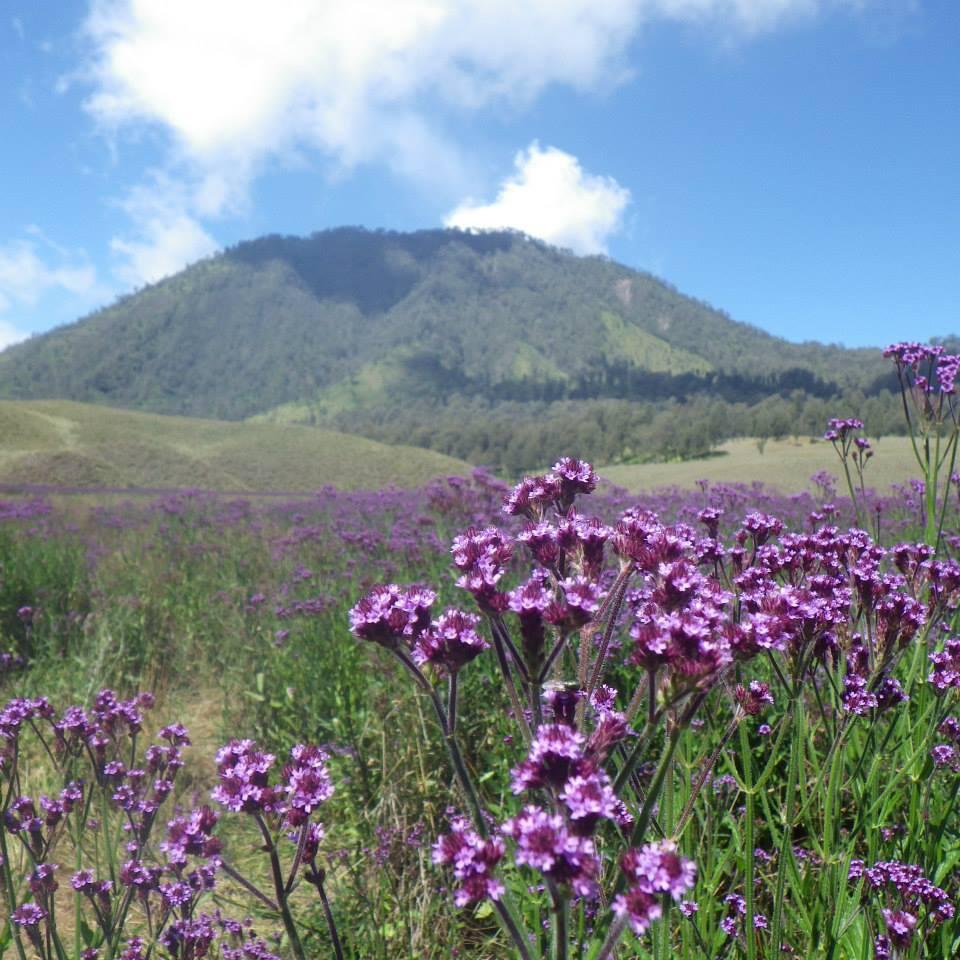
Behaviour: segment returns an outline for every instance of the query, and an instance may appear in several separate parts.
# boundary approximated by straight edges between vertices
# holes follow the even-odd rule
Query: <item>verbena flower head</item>
[[[590,771],[583,775],[576,774],[568,778],[559,795],[567,809],[571,828],[577,834],[588,836],[592,834],[601,818],[615,820],[621,815],[621,805],[613,790],[609,777],[602,771]]]
[[[451,821],[451,832],[438,838],[433,848],[433,861],[438,864],[452,866],[455,877],[461,882],[454,897],[457,906],[464,907],[485,899],[498,900],[506,889],[494,875],[493,871],[504,855],[505,848],[502,840],[498,838],[482,839],[472,828],[466,818],[454,817]]]
[[[856,418],[833,418],[828,421],[828,428],[824,435],[824,439],[835,442],[837,441],[842,442],[846,440],[849,434],[864,427],[863,421]]]
[[[515,794],[549,785],[557,790],[562,786],[573,771],[577,770],[584,757],[584,736],[565,723],[540,725],[531,744],[528,758],[511,771],[512,789]]]
[[[737,685],[735,689],[735,698],[742,710],[749,716],[757,716],[765,706],[774,706],[774,698],[767,684],[757,681],[750,681],[748,686]]]
[[[960,637],[950,637],[946,641],[942,650],[929,655],[929,659],[933,667],[928,679],[938,694],[943,694],[953,689],[960,688]]]
[[[594,897],[598,889],[596,880],[600,866],[592,839],[573,833],[560,815],[549,813],[536,805],[528,805],[521,813],[503,823],[503,832],[514,839],[517,845],[515,859],[517,864],[533,867],[560,884],[569,884],[574,892],[583,897]]]
[[[294,827],[300,826],[318,807],[333,795],[333,787],[327,766],[328,754],[319,747],[299,743],[291,749],[290,759],[283,772],[285,782],[283,789],[287,796],[287,803],[285,814],[287,824]]]
[[[590,463],[570,457],[563,457],[555,463],[550,472],[559,482],[560,488],[558,500],[562,510],[570,506],[578,495],[592,493],[596,487],[598,481],[598,477]]]
[[[561,494],[562,484],[560,479],[550,474],[526,477],[517,484],[504,500],[502,511],[509,515],[523,516],[538,522],[548,509],[556,504]]]
[[[351,629],[355,636],[392,649],[402,644],[410,645],[430,623],[430,609],[436,598],[435,591],[417,585],[401,587],[396,584],[377,585],[351,609],[349,614]]]
[[[450,674],[454,674],[491,645],[476,632],[480,617],[453,608],[449,608],[416,638],[413,647],[413,658],[418,665],[429,663]]]
[[[212,798],[234,812],[257,813],[278,811],[282,809],[282,795],[269,784],[270,771],[276,759],[272,754],[260,752],[253,740],[233,740],[217,753],[216,759],[220,780],[219,784],[212,792]]]
[[[47,912],[34,902],[26,902],[18,907],[10,916],[14,923],[21,927],[27,928],[38,926],[41,921],[46,918]]]
[[[627,916],[632,929],[639,935],[645,932],[651,923],[661,915],[660,897],[665,894],[678,901],[694,886],[696,875],[695,864],[677,854],[676,846],[672,841],[667,840],[659,843],[652,843],[640,848],[629,848],[621,858],[621,868],[627,880],[628,891],[614,899],[613,909],[616,914]]]

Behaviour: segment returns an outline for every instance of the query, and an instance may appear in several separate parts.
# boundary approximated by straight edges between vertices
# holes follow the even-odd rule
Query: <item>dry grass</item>
[[[355,436],[303,426],[240,423],[154,415],[66,401],[0,402],[0,484],[48,484],[66,487],[184,487],[236,491],[310,491],[330,483],[341,488],[378,488],[391,483],[414,487],[436,476],[465,473],[470,465],[444,455],[412,447],[390,446]]]
[[[723,445],[716,456],[684,462],[613,466],[598,468],[602,477],[633,492],[672,486],[692,488],[702,479],[718,482],[759,482],[788,493],[809,489],[811,475],[820,470],[827,470],[836,477],[841,491],[845,486],[840,462],[830,442],[803,440],[768,441],[761,452],[756,440],[734,440]],[[903,483],[919,473],[908,438],[886,437],[872,442],[876,452],[867,469],[867,484],[885,492],[891,483]]]

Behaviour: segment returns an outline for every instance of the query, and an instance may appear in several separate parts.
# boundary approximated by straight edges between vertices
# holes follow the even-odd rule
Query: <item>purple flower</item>
[[[895,911],[884,908],[883,915],[890,941],[893,946],[901,950],[909,949],[917,922],[917,918],[907,911],[901,910]]]
[[[463,907],[487,899],[498,900],[505,890],[504,886],[493,874],[494,869],[505,854],[504,844],[499,838],[483,839],[472,829],[465,818],[456,817],[451,820],[451,832],[440,837],[433,846],[433,863],[453,866],[455,877],[461,882],[455,897],[456,906]]]
[[[580,775],[572,775],[565,783],[558,797],[565,803],[569,814],[570,824],[575,833],[588,836],[593,833],[600,818],[616,819],[620,812],[620,804],[614,792],[609,778],[605,772],[599,771]]]
[[[512,789],[515,794],[547,785],[560,788],[583,759],[584,736],[565,723],[541,724],[530,747],[528,758],[511,771]]]
[[[515,859],[518,865],[528,865],[540,871],[558,883],[569,884],[578,895],[588,897],[596,896],[597,888],[596,878],[599,872],[599,863],[592,839],[570,832],[561,816],[548,813],[535,805],[528,805],[521,813],[503,824],[503,832],[517,841]]]
[[[288,824],[295,827],[301,825],[319,805],[328,800],[333,793],[333,788],[326,765],[328,755],[318,747],[299,744],[291,749],[291,761],[284,769],[285,785],[284,789],[288,796],[288,806],[286,812],[286,819]]]
[[[274,755],[259,752],[253,740],[233,740],[218,752],[216,758],[221,783],[212,791],[212,798],[232,811],[252,813],[278,811],[282,806],[280,795],[269,783],[269,772],[275,761]]]
[[[357,637],[394,649],[402,643],[410,645],[428,625],[430,621],[429,610],[436,598],[436,594],[430,589],[419,586],[400,587],[396,584],[377,585],[349,611],[351,631]]]
[[[946,640],[943,650],[930,654],[929,659],[934,668],[929,675],[929,682],[934,686],[936,693],[941,694],[953,689],[960,688],[960,637],[951,637]]]
[[[662,908],[658,898],[638,887],[634,887],[614,899],[612,906],[613,911],[619,916],[626,915],[635,934],[639,936],[645,933],[652,922],[660,918],[662,914]]]
[[[221,841],[212,835],[218,820],[218,814],[208,806],[204,805],[193,810],[186,816],[176,817],[168,822],[166,840],[160,843],[160,849],[167,855],[172,865],[181,866],[186,864],[188,856],[193,856],[208,859],[218,856],[221,850]]]
[[[525,516],[532,520],[537,521],[541,518],[548,507],[557,503],[561,496],[564,482],[560,477],[549,474],[526,477],[517,484],[504,500],[502,509],[505,514]]]
[[[562,510],[569,507],[577,495],[593,493],[599,479],[590,463],[570,457],[563,457],[555,463],[550,472],[559,481],[560,490],[558,499]]]
[[[34,902],[27,902],[18,907],[10,916],[14,923],[24,928],[36,927],[47,915],[46,911]]]
[[[752,680],[747,688],[739,684],[735,689],[735,697],[737,702],[747,716],[756,716],[761,712],[764,706],[774,706],[774,698],[767,684]]]
[[[449,607],[444,613],[419,635],[413,646],[413,656],[418,665],[430,663],[451,674],[456,672],[489,647],[489,643],[476,632],[480,617]]]
[[[680,856],[677,852],[676,844],[668,840],[657,843],[646,844],[643,848],[631,848],[625,852],[621,860],[621,868],[632,886],[640,888],[652,894],[666,893],[678,901],[686,891],[693,888],[696,876],[696,868],[693,862]]]
[[[641,849],[629,848],[621,858],[621,867],[628,882],[628,891],[614,898],[613,909],[618,916],[626,915],[634,932],[639,935],[643,934],[662,913],[660,898],[664,893],[679,901],[685,892],[693,887],[696,873],[694,863],[677,855],[675,844],[670,841],[649,844]],[[695,909],[694,910],[684,910],[686,916],[691,916]]]

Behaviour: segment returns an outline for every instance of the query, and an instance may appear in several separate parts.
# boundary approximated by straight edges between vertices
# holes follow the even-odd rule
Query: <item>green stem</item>
[[[446,749],[457,780],[468,804],[474,825],[481,837],[487,838],[489,833],[478,796],[455,737],[448,727],[448,722],[444,709],[436,692],[431,689],[431,701],[437,716]]]
[[[717,746],[704,764],[691,790],[689,798],[673,831],[673,835],[675,839],[680,837],[688,820],[692,813],[695,802],[707,779],[714,768],[719,757],[729,740],[740,724],[743,715],[738,712],[731,721]]]
[[[431,699],[440,727],[446,749],[457,780],[469,806],[472,820],[479,835],[485,839],[489,837],[489,831],[477,793],[454,735],[448,731],[448,725],[443,706],[435,690],[431,686],[430,691]],[[498,914],[504,928],[516,945],[522,956],[526,956],[526,942],[513,913],[511,906],[506,896],[498,905]]]
[[[553,960],[567,960],[568,956],[569,937],[568,930],[568,898],[559,888],[555,882],[548,878],[547,885],[551,896],[553,912],[552,934],[553,950]]]
[[[0,853],[3,861],[0,867],[3,877],[3,886],[6,891],[9,911],[8,918],[13,914],[17,907],[12,874],[12,866],[6,841],[7,832],[6,828],[0,828]],[[19,960],[26,960],[26,955],[20,938],[19,929],[8,919],[8,923],[11,929],[12,938],[16,946]]]
[[[772,951],[774,956],[779,956],[782,948],[783,903],[785,891],[786,875],[793,861],[792,842],[793,821],[796,815],[796,799],[795,795],[798,778],[798,770],[801,760],[800,756],[803,746],[800,742],[801,738],[800,722],[802,710],[798,695],[794,694],[791,705],[791,731],[786,802],[786,813],[783,823],[771,933]]]
[[[290,912],[279,858],[274,840],[261,815],[255,814],[254,819],[259,828],[269,855],[275,892],[283,924],[290,942],[291,949],[297,960],[306,960],[306,956],[293,918]]]
[[[672,767],[673,756],[683,731],[683,727],[677,724],[670,734],[664,751],[647,794],[641,811],[635,823],[630,839],[630,846],[637,846],[642,840],[649,825],[653,809],[659,797],[666,778]],[[615,893],[621,892],[625,884],[626,877],[621,870],[615,889]]]
[[[614,784],[614,792],[620,796],[638,762],[645,752],[648,740],[653,731],[653,724],[648,723],[638,736],[634,745],[618,774]]]
[[[328,928],[337,960],[343,960],[343,952],[333,914],[324,888],[323,881],[318,879],[315,883],[316,888],[319,894]]]
[[[743,781],[743,788],[745,796],[745,858],[744,891],[746,910],[744,921],[747,960],[756,960],[756,931],[754,926],[755,904],[755,891],[754,886],[755,864],[754,852],[755,848],[754,829],[755,805],[752,760],[752,750],[746,725],[741,723],[739,727],[739,734]]]
[[[943,498],[943,502],[940,511],[936,531],[936,543],[939,545],[946,517],[946,513],[950,498],[950,488],[951,478],[955,470],[957,458],[958,431],[955,427],[948,444],[948,450],[944,457],[949,456],[950,460]]]

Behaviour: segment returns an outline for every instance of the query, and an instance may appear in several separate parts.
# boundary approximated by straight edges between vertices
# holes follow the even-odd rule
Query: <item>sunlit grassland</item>
[[[809,489],[811,475],[825,469],[837,478],[840,491],[846,489],[840,459],[828,441],[801,439],[759,441],[750,439],[738,439],[723,444],[713,456],[680,462],[606,466],[598,469],[604,478],[633,492],[673,486],[692,489],[701,480],[707,479],[714,483],[760,483],[787,493]],[[909,438],[891,436],[872,441],[876,454],[869,463],[866,472],[866,484],[884,493],[894,483],[902,484],[919,475]]]
[[[378,488],[391,483],[413,487],[437,476],[465,473],[467,464],[441,454],[410,447],[391,446],[333,431],[288,425],[238,423],[156,415],[65,401],[0,402],[0,484],[47,484],[68,487],[184,487],[237,491],[307,491],[330,484],[342,489]]]

